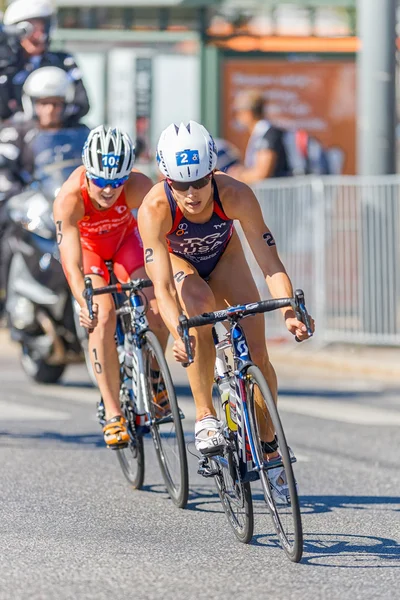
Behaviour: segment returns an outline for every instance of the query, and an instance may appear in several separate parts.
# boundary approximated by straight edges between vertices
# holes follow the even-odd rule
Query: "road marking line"
[[[0,401],[0,412],[2,421],[8,420],[29,421],[45,420],[49,421],[69,420],[72,416],[68,413],[56,410],[49,410],[34,406],[17,403],[13,403],[2,401]]]
[[[35,388],[31,389],[31,394],[37,397],[49,397],[55,400],[60,399],[73,402],[86,403],[94,403],[100,399],[100,391],[96,388],[71,388],[59,386],[48,386],[41,388]]]

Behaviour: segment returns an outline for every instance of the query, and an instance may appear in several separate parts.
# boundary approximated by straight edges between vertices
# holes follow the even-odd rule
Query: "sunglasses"
[[[174,181],[170,179],[167,179],[168,184],[176,191],[187,191],[191,187],[198,190],[204,188],[208,184],[210,180],[212,175],[210,174],[206,176],[199,179],[195,181],[184,182],[180,182]]]
[[[99,178],[92,175],[88,174],[88,176],[91,182],[98,187],[102,189],[108,186],[111,186],[111,188],[116,189],[122,186],[126,183],[129,178],[129,175],[122,178],[111,180],[99,177]]]

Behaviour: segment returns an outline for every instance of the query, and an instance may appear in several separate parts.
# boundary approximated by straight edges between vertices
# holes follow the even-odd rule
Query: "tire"
[[[149,401],[150,412],[152,423],[150,427],[157,457],[164,481],[172,501],[178,508],[184,508],[187,504],[189,489],[188,467],[187,462],[186,449],[181,416],[177,401],[174,387],[168,366],[161,347],[153,332],[149,331],[145,334],[144,354],[145,358],[145,377]],[[157,369],[160,373],[158,386],[162,381],[167,392],[170,408],[170,420],[163,423],[157,414],[157,405],[152,400],[154,383],[151,379],[150,368],[156,370],[152,361],[156,361],[158,365]]]
[[[297,562],[301,560],[303,549],[303,539],[301,518],[297,490],[290,455],[281,421],[274,401],[268,385],[262,373],[258,367],[252,366],[247,369],[245,381],[247,397],[249,420],[257,457],[261,464],[263,464],[263,454],[259,432],[260,409],[257,411],[254,395],[255,386],[259,389],[269,415],[264,415],[265,423],[274,429],[289,489],[290,503],[286,505],[276,504],[272,495],[271,486],[266,470],[260,470],[260,478],[265,498],[275,529],[285,553],[291,561]]]
[[[120,449],[116,450],[118,459],[123,473],[128,482],[134,490],[138,490],[142,488],[144,482],[145,470],[145,462],[143,442],[143,436],[135,436],[135,441],[130,442],[127,448]]]
[[[29,378],[38,383],[49,384],[57,383],[61,377],[65,369],[66,365],[49,365],[42,359],[35,359],[29,354],[29,350],[24,346],[23,346],[21,358],[20,360],[22,368]]]
[[[213,467],[218,470],[218,474],[214,478],[218,494],[226,516],[230,525],[239,541],[246,544],[250,542],[253,536],[254,526],[253,504],[252,499],[250,482],[243,483],[240,479],[239,474],[237,479],[240,483],[234,482],[227,468],[222,468],[214,461],[212,461]],[[232,456],[235,465],[235,469],[238,474],[236,452]]]

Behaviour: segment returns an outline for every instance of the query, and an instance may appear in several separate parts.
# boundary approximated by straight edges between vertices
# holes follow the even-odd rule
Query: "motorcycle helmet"
[[[33,118],[35,115],[34,101],[38,99],[59,97],[64,100],[66,108],[73,103],[75,92],[75,87],[69,76],[63,69],[57,67],[49,66],[37,69],[30,74],[23,85],[22,96],[22,105],[27,119]]]
[[[22,22],[34,19],[40,19],[44,21],[45,25],[45,31],[48,41],[50,36],[50,32],[53,24],[55,12],[52,3],[48,0],[14,0],[7,8],[4,14],[3,22],[5,26],[15,25]]]

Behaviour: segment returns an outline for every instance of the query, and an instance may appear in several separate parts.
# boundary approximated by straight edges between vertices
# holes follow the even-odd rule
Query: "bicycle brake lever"
[[[83,293],[83,297],[85,298],[89,314],[89,318],[94,321],[93,302],[93,285],[91,280],[90,277],[85,277],[84,281],[85,285],[85,289]],[[93,329],[88,329],[88,332],[91,333],[93,332]]]
[[[180,315],[179,320],[179,324],[177,328],[179,334],[185,345],[185,349],[188,357],[188,363],[182,363],[182,366],[185,368],[189,367],[193,362],[193,359],[190,341],[188,327],[187,325],[188,321],[187,317],[184,315]]]
[[[305,302],[304,293],[301,289],[295,290],[295,310],[296,318],[300,321],[306,326],[308,337],[312,337],[313,333],[311,328],[311,324],[310,320],[309,315],[305,306]],[[299,343],[304,340],[301,340],[295,335],[295,340]]]

